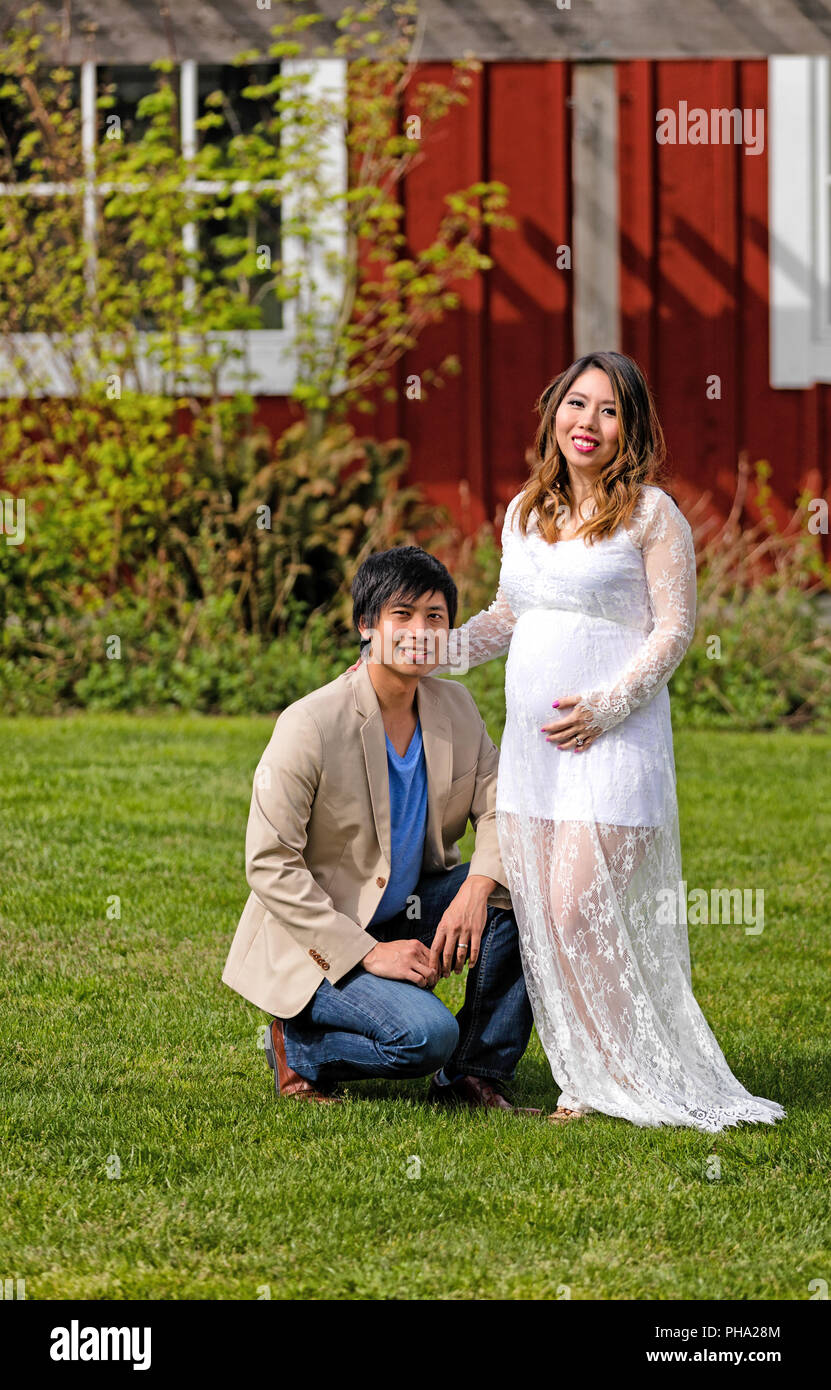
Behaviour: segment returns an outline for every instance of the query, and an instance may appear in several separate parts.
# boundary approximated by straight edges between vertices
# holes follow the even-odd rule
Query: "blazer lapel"
[[[389,786],[385,731],[376,693],[370,679],[368,663],[363,662],[356,673],[354,688],[356,708],[367,717],[360,730],[366,767],[369,790],[378,842],[388,864],[391,864],[391,822]]]
[[[432,850],[433,857],[441,864],[444,860],[442,828],[444,809],[450,788],[452,772],[452,725],[450,719],[441,712],[438,697],[422,680],[417,687],[416,700],[421,727],[427,774],[428,795],[427,844]]]

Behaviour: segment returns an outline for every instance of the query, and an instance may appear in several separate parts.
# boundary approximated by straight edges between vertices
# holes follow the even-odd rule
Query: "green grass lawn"
[[[644,1129],[598,1115],[562,1128],[498,1113],[435,1114],[422,1103],[428,1082],[350,1084],[342,1107],[277,1104],[257,1032],[266,1017],[220,982],[222,966],[245,898],[244,835],[253,771],[274,723],[271,719],[78,715],[61,721],[1,720],[3,861],[0,897],[2,1064],[0,1087],[0,1276],[25,1279],[28,1299],[223,1298],[370,1298],[809,1299],[811,1279],[831,1279],[828,1243],[829,1076],[827,1014],[831,842],[830,737],[677,732],[676,745],[685,877],[690,887],[764,888],[766,929],[757,937],[736,926],[690,927],[694,990],[734,1072],[751,1091],[786,1104],[786,1121],[707,1135],[692,1130]],[[553,1110],[558,1090],[535,1037],[517,1072],[517,1098]],[[462,981],[454,977],[437,990],[453,1006],[461,1001]],[[107,917],[111,894],[120,897],[121,919]],[[712,1155],[720,1159],[721,1178],[707,1177]]]

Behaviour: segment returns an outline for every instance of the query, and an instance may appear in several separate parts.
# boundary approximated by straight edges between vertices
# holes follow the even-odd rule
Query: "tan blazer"
[[[355,671],[348,671],[287,707],[279,716],[255,774],[246,838],[246,877],[252,890],[238,924],[221,979],[257,1006],[281,1018],[291,1018],[304,1007],[324,978],[334,983],[354,967],[377,942],[366,928],[379,904],[390,874],[391,834],[387,754],[383,720],[366,661]],[[427,771],[427,823],[422,872],[440,872],[462,862],[458,843],[470,818],[477,834],[469,872],[488,875],[498,883],[487,901],[501,907],[511,907],[497,840],[494,809],[499,756],[469,691],[456,681],[427,676],[420,680],[416,693]]]

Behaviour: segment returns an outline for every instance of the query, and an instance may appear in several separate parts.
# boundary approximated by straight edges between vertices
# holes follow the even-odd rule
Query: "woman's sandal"
[[[553,1123],[565,1123],[573,1119],[584,1118],[585,1112],[558,1106],[555,1112],[548,1114],[547,1119]]]

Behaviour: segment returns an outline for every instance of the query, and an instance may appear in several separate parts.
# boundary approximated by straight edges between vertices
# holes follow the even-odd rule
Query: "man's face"
[[[362,636],[370,635],[372,640],[369,659],[406,676],[419,676],[428,674],[435,666],[446,663],[447,651],[446,643],[449,630],[449,615],[445,598],[441,591],[427,591],[417,598],[394,599],[383,606],[376,630],[361,624],[359,628]]]

